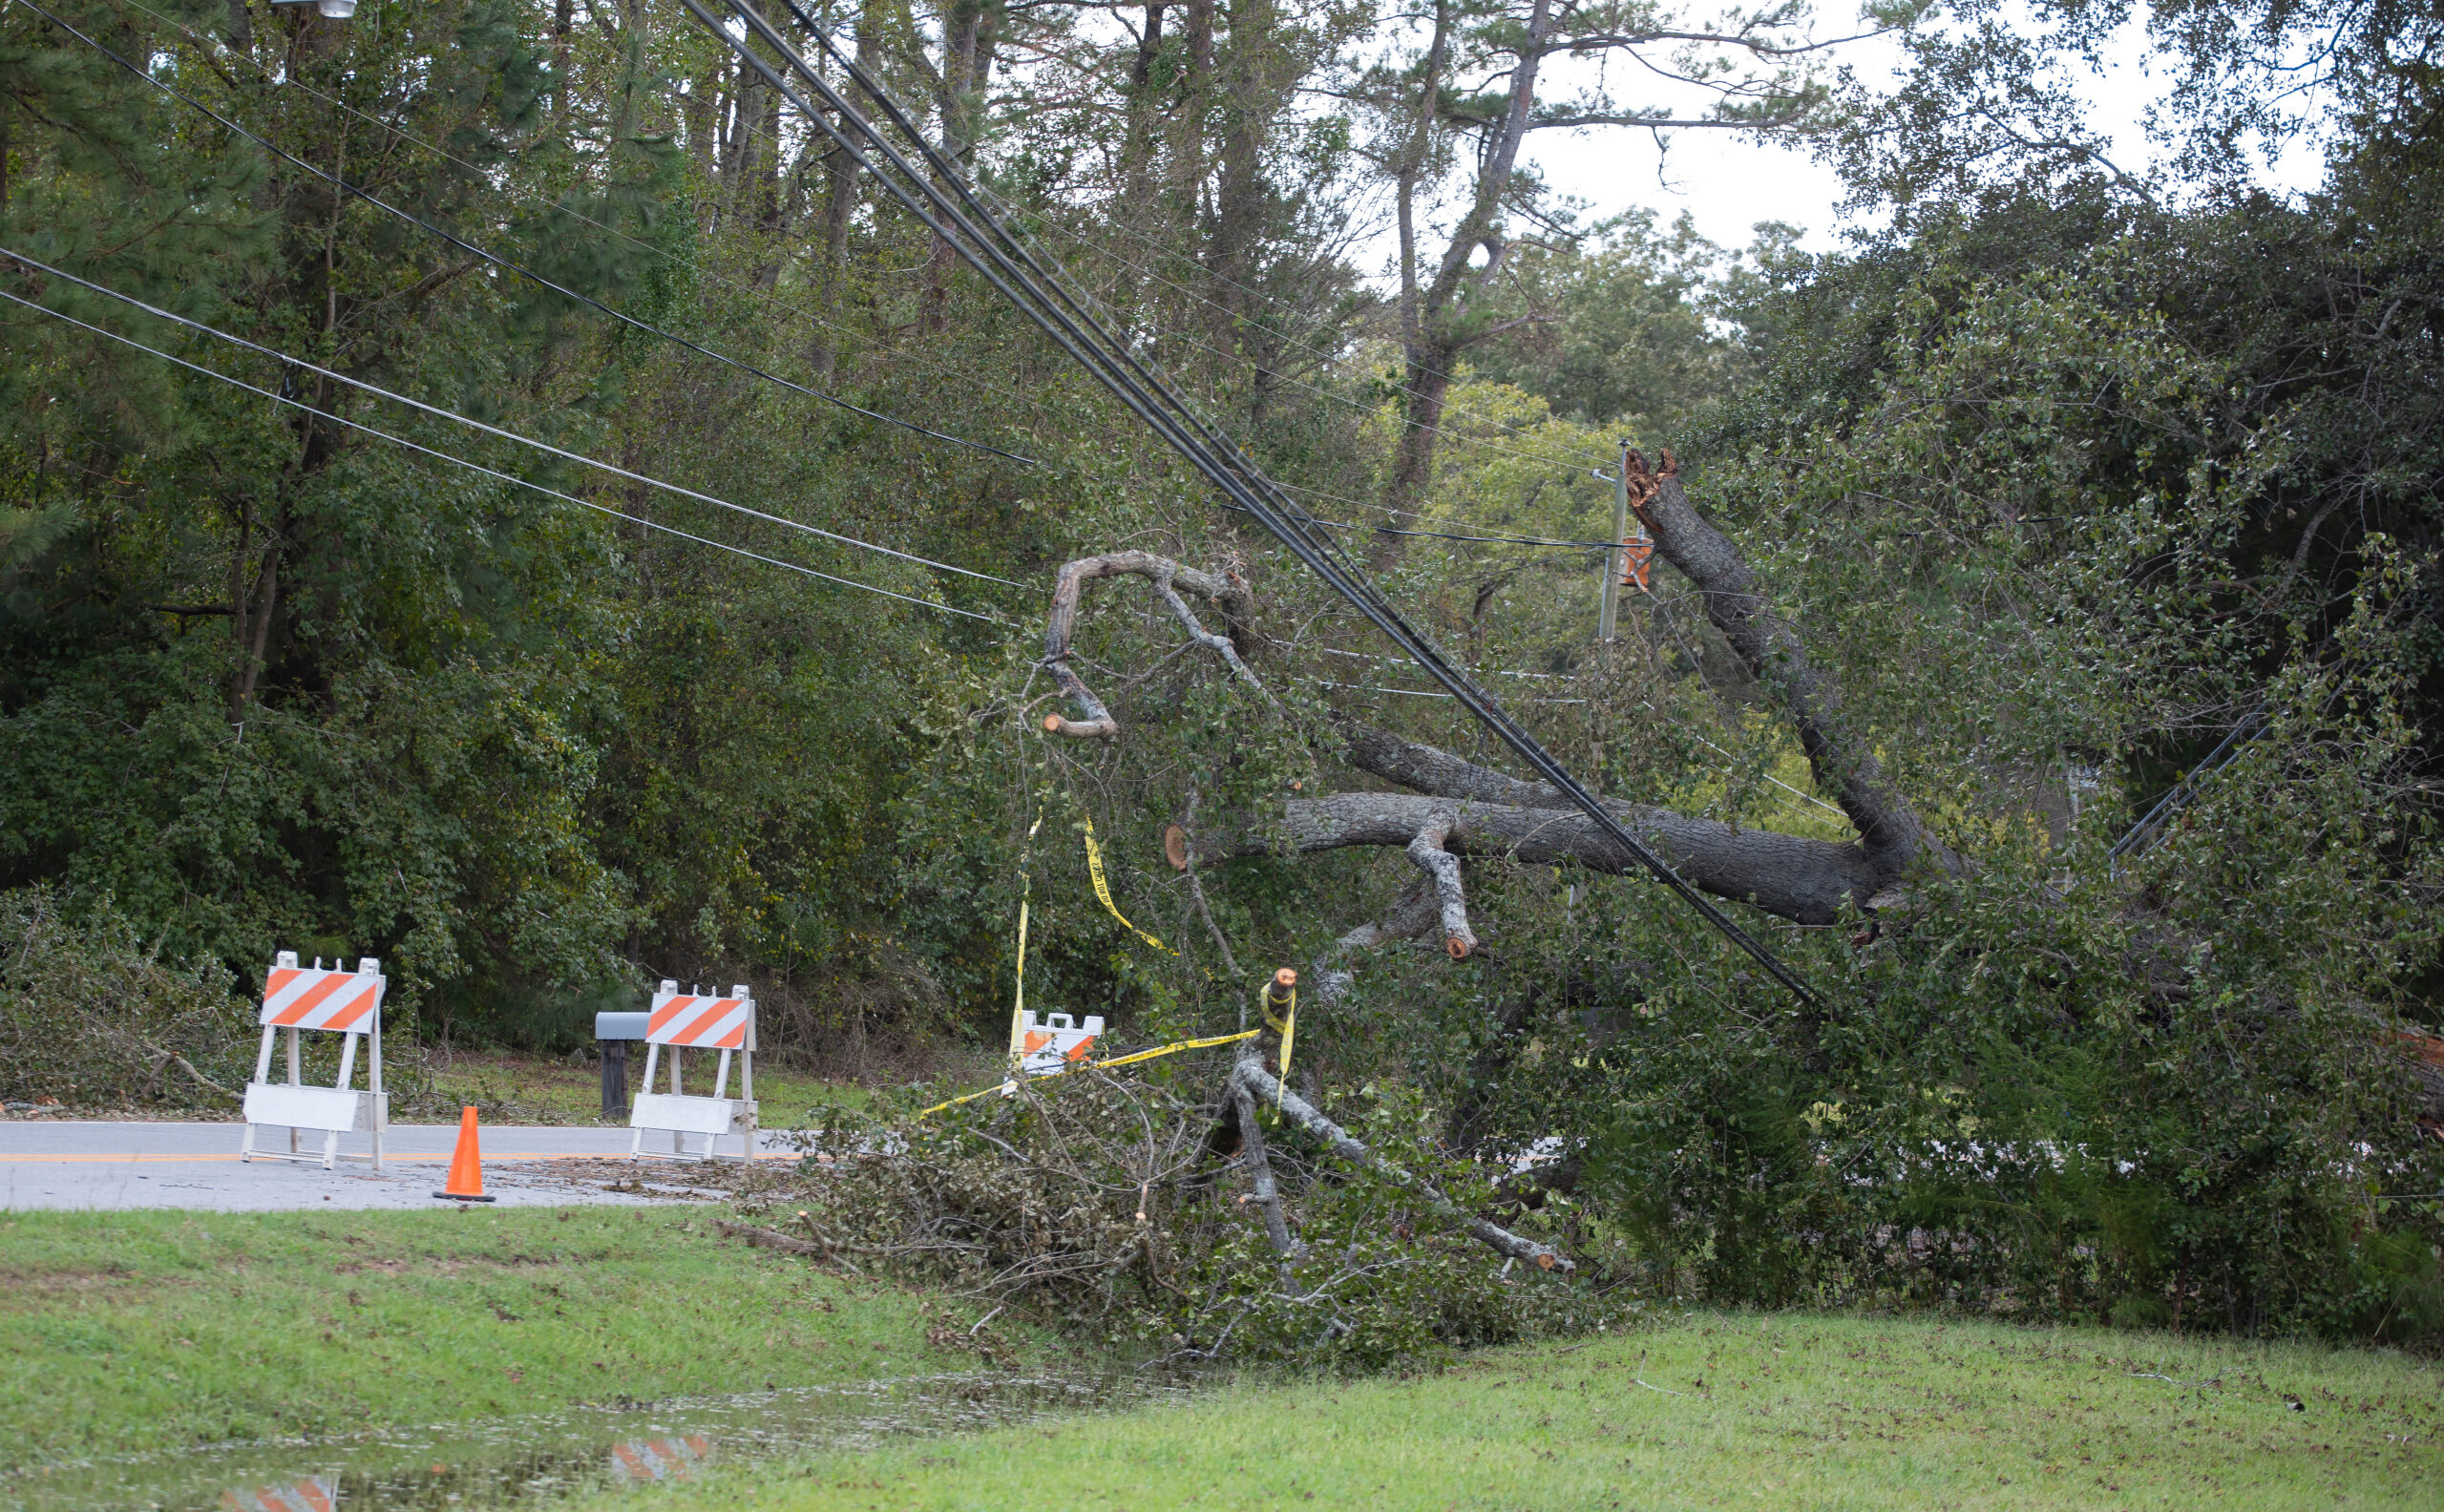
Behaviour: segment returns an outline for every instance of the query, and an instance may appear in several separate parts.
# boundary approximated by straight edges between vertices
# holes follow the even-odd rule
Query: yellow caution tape
[[[1169,954],[1177,954],[1156,937],[1139,928],[1125,917],[1116,907],[1108,886],[1100,850],[1093,833],[1090,816],[1084,823],[1085,843],[1091,881],[1097,897],[1116,920],[1152,947]]]
[[[1276,1104],[1278,1109],[1281,1097],[1285,1094],[1296,1025],[1296,990],[1295,986],[1290,989],[1283,1018],[1275,1018],[1271,1009],[1269,990],[1260,987],[1257,993],[1259,1008],[1267,1025],[1282,1035],[1278,1064],[1279,1078],[1276,1083]]]
[[[1179,1041],[1102,1060],[1090,1061],[1047,1074],[1035,1080],[1047,1081],[1086,1070],[1119,1067],[1188,1050],[1212,1047],[1253,1038],[1261,1031],[1251,1030],[1228,1035]],[[1006,1094],[1015,1090],[1015,1081],[949,1100],[927,1108],[915,1115],[920,1119],[947,1108],[998,1093]]]

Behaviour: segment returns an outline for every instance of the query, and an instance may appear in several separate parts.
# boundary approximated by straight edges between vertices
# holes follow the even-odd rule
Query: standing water
[[[843,1386],[574,1408],[561,1413],[316,1439],[253,1441],[58,1465],[0,1477],[0,1502],[33,1512],[85,1512],[89,1509],[158,1509],[161,1512],[345,1512],[544,1506],[569,1499],[697,1477],[711,1467],[867,1448],[889,1437],[970,1431],[1185,1393],[1183,1383],[1132,1377],[1074,1378],[959,1374]]]

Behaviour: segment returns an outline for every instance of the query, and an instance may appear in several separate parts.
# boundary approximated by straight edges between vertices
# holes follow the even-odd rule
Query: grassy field
[[[432,1069],[433,1089],[441,1103],[479,1105],[491,1124],[596,1124],[601,1123],[600,1067],[571,1065],[564,1059],[505,1052],[478,1052],[434,1059]],[[756,1094],[763,1127],[777,1129],[803,1126],[810,1109],[823,1102],[861,1108],[867,1102],[867,1090],[853,1083],[837,1082],[760,1063],[756,1070]],[[710,1067],[699,1058],[690,1057],[688,1091],[710,1092]],[[642,1048],[630,1059],[629,1075],[631,1091],[642,1089]],[[730,1094],[738,1095],[735,1070]]]
[[[706,1209],[581,1208],[313,1214],[19,1213],[0,1218],[0,1470],[86,1455],[399,1423],[432,1423],[547,1410],[574,1403],[861,1380],[978,1363],[973,1355],[930,1353],[917,1297],[826,1278],[802,1262],[716,1236]]]
[[[1912,1508],[2433,1508],[2444,1504],[2444,1372],[2397,1354],[1874,1319],[1697,1315],[1595,1341],[1484,1353],[1441,1376],[1219,1390],[1186,1404],[891,1448],[789,1467],[740,1467],[647,1503],[667,1512],[733,1507],[1010,1512],[1014,1509],[1195,1509],[1362,1508],[1367,1512],[1753,1506],[1839,1512]]]

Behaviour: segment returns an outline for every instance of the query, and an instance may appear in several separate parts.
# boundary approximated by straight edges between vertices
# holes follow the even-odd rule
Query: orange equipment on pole
[[[1623,564],[1621,586],[1646,591],[1649,587],[1651,564],[1654,551],[1654,542],[1641,530],[1625,538],[1621,548]]]

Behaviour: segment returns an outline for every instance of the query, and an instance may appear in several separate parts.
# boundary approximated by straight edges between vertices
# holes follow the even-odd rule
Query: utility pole
[[[1629,499],[1626,464],[1630,443],[1625,437],[1620,443],[1615,473],[1614,511],[1612,539],[1615,544],[1606,551],[1598,633],[1599,641],[1609,642],[1614,640],[1617,609],[1624,568],[1622,542],[1626,540],[1629,531]]]

